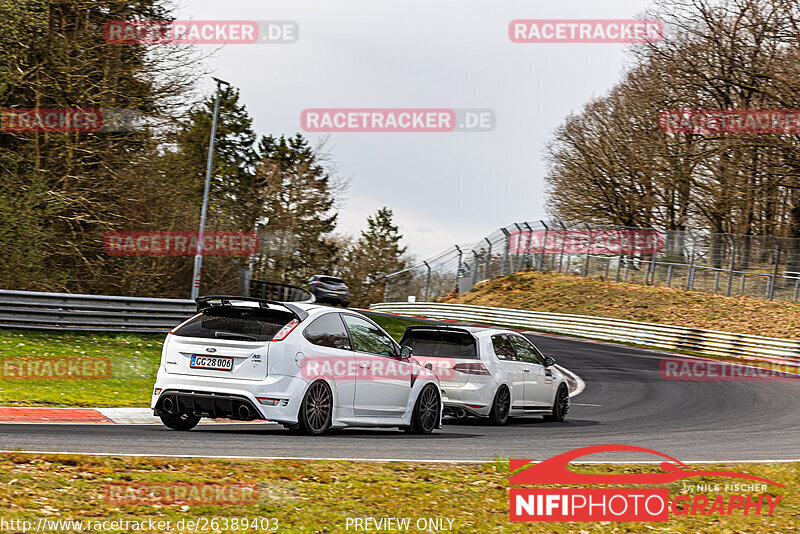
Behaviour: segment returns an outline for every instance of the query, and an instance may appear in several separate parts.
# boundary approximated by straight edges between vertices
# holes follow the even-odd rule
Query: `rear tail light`
[[[276,405],[280,402],[280,399],[274,398],[256,397],[257,400],[260,404],[265,405],[275,406]]]
[[[344,285],[340,288],[345,289],[349,289],[349,287],[345,285]]]
[[[162,390],[161,388],[158,388],[154,389],[154,395],[156,396],[160,395],[160,394]]]
[[[461,363],[455,365],[453,369],[458,372],[467,374],[484,375],[488,375],[490,374],[486,367],[481,363]]]
[[[294,319],[287,324],[278,331],[271,341],[281,341],[287,337],[299,323],[298,319]]]
[[[311,281],[310,285],[322,285],[322,282],[316,281],[312,282]]]

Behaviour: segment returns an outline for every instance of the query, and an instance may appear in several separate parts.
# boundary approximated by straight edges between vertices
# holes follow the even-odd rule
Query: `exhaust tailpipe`
[[[467,413],[465,409],[460,408],[456,410],[455,411],[455,416],[458,418],[465,418],[467,417]]]
[[[246,404],[241,404],[237,409],[238,415],[241,420],[248,420],[252,419],[252,414],[250,408]]]
[[[162,409],[167,412],[170,413],[174,413],[175,409],[175,404],[171,397],[166,397],[162,402]]]

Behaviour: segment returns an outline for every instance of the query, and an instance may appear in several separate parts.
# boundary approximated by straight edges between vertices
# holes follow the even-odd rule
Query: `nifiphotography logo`
[[[583,522],[606,521],[664,522],[669,520],[670,512],[675,515],[727,516],[734,515],[773,515],[776,507],[784,495],[767,493],[767,486],[787,487],[772,480],[732,471],[694,470],[676,459],[654,450],[635,446],[612,444],[585,447],[564,453],[538,463],[525,459],[512,459],[509,463],[511,473],[510,482],[511,486],[532,485],[565,485],[585,487],[572,487],[510,488],[510,521],[515,522]],[[653,454],[668,460],[660,463],[661,472],[629,474],[587,474],[571,471],[567,467],[570,462],[580,457],[594,453],[625,451]],[[584,486],[610,485],[662,485],[693,477],[714,477],[746,479],[747,483],[708,484],[704,482],[682,489],[699,492],[691,494],[683,493],[671,499],[667,487],[623,488],[588,488]],[[709,493],[721,489],[732,495],[717,495]]]

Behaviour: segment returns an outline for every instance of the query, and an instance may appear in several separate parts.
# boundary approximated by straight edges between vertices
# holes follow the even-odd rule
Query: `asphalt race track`
[[[408,435],[393,429],[347,429],[316,438],[296,435],[276,424],[222,425],[201,426],[190,432],[175,432],[158,425],[84,425],[12,424],[0,425],[0,450],[240,457],[291,457],[314,458],[423,460],[493,460],[499,458],[524,458],[543,459],[578,447],[614,443],[649,447],[683,461],[800,460],[800,380],[760,382],[666,382],[659,377],[660,353],[623,346],[546,336],[530,336],[545,354],[555,357],[559,363],[578,374],[586,383],[585,391],[573,399],[568,419],[562,423],[546,423],[539,417],[513,420],[507,427],[492,427],[477,421],[458,424],[449,423],[429,437]],[[659,458],[627,453],[590,457],[594,460],[635,461]]]

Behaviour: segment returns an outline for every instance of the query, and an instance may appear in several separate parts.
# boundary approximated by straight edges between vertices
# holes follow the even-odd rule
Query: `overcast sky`
[[[329,145],[341,174],[352,179],[347,201],[340,215],[339,231],[356,234],[364,226],[366,216],[384,205],[392,208],[410,251],[422,259],[457,243],[475,242],[493,230],[513,222],[546,218],[544,145],[567,114],[577,111],[591,98],[605,94],[619,78],[626,61],[624,44],[514,44],[508,39],[508,23],[515,19],[632,19],[652,4],[649,0],[504,0],[489,2],[482,0],[337,0],[184,0],[178,18],[200,20],[291,20],[299,23],[300,39],[294,44],[226,45],[205,62],[213,74],[239,87],[258,134],[293,134],[301,130],[300,115],[305,108],[491,108],[496,114],[496,128],[490,132],[408,133],[329,133]],[[313,142],[324,134],[305,133]]]

